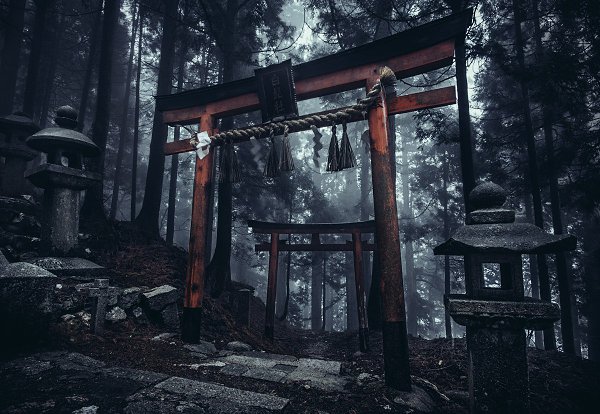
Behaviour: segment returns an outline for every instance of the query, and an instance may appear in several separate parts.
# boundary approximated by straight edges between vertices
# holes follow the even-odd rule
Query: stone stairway
[[[108,367],[105,363],[79,353],[67,352],[47,352],[13,360],[0,365],[0,386],[3,390],[3,396],[0,400],[0,412],[14,413],[49,412],[68,412],[80,414],[93,414],[99,412],[124,412],[129,414],[198,412],[207,414],[234,413],[274,413],[283,411],[289,403],[288,399],[274,395],[243,390],[214,383],[195,380],[153,372],[121,367]],[[348,379],[340,375],[341,362],[274,354],[252,351],[217,355],[199,364],[214,367],[220,374],[274,382],[287,383],[291,386],[301,385],[331,392],[342,392]],[[43,384],[42,397],[36,384]],[[28,400],[28,387],[32,395]]]

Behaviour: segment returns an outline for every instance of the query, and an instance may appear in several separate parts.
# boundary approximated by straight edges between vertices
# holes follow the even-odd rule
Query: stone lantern
[[[39,153],[34,151],[25,144],[26,138],[40,129],[31,119],[24,114],[18,112],[11,115],[0,117],[0,156],[4,157],[3,172],[0,179],[0,194],[6,196],[12,197],[33,192],[31,184],[25,180],[24,176],[28,162],[35,158]]]
[[[467,224],[458,229],[450,239],[434,248],[434,254],[464,256],[466,273],[465,284],[467,294],[454,294],[445,296],[445,306],[455,322],[466,327],[469,358],[469,377],[470,411],[474,413],[529,413],[529,383],[527,362],[525,329],[539,330],[551,327],[560,317],[560,310],[557,304],[538,300],[524,296],[522,254],[546,254],[572,250],[576,247],[576,237],[569,235],[551,235],[530,223],[515,223],[515,210],[502,208],[507,195],[504,189],[494,183],[484,183],[477,186],[468,196],[474,210],[467,215]]]
[[[24,174],[33,184],[44,189],[44,208],[45,218],[42,228],[42,235],[41,246],[43,254],[66,255],[75,247],[78,241],[80,198],[80,192],[101,180],[101,174],[84,170],[83,157],[99,156],[100,150],[89,138],[75,130],[77,123],[77,112],[69,106],[62,106],[56,112],[55,123],[59,126],[44,129],[29,137],[26,142],[31,147],[47,154],[47,162],[29,170]]]

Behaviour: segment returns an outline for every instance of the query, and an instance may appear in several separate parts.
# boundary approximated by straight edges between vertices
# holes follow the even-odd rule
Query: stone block
[[[0,269],[0,329],[3,339],[1,347],[19,347],[29,345],[36,341],[46,337],[53,309],[54,289],[56,285],[56,276],[40,267],[27,263],[20,262],[6,265]]]
[[[168,304],[176,303],[179,297],[179,293],[177,289],[169,285],[163,285],[142,294],[144,301],[148,308],[154,311],[160,311],[164,309]]]

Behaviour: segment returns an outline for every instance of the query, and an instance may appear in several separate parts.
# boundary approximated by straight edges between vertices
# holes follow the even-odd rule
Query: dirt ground
[[[275,341],[271,342],[262,337],[263,305],[257,298],[253,303],[253,321],[249,328],[239,328],[229,313],[226,302],[206,298],[202,329],[203,339],[214,342],[218,349],[222,349],[228,341],[238,340],[250,344],[254,349],[303,357],[314,357],[342,361],[342,373],[356,378],[360,374],[370,374],[365,381],[350,383],[344,393],[325,392],[295,384],[283,384],[221,374],[215,367],[189,368],[197,359],[186,350],[180,340],[154,341],[150,339],[166,330],[153,324],[142,324],[127,320],[109,327],[103,337],[92,335],[82,325],[55,324],[52,328],[52,341],[25,353],[52,350],[67,350],[81,353],[104,362],[108,365],[148,370],[193,379],[216,382],[227,386],[290,398],[286,413],[376,413],[399,412],[393,402],[398,393],[384,386],[383,377],[382,339],[380,333],[372,331],[370,340],[371,352],[358,353],[358,339],[355,333],[316,332],[295,330],[282,325],[276,327]],[[111,284],[121,286],[156,286],[166,283],[182,287],[187,257],[184,251],[136,236],[122,224],[89,240],[90,258],[111,269]],[[529,367],[532,413],[588,413],[600,402],[600,365],[558,352],[529,349]],[[467,357],[465,340],[430,339],[410,338],[411,373],[417,382],[425,380],[436,386],[441,394],[451,397],[438,401],[441,413],[467,413]],[[28,396],[46,392],[53,384],[19,384]],[[12,359],[16,355],[1,355],[0,360]],[[107,407],[115,404],[106,400]]]

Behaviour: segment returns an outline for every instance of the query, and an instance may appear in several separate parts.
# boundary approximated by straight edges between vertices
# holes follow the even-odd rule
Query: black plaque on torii
[[[255,75],[257,82],[257,90],[260,103],[263,122],[278,121],[294,118],[298,116],[298,112],[293,74],[291,60],[286,61],[255,70]]]

